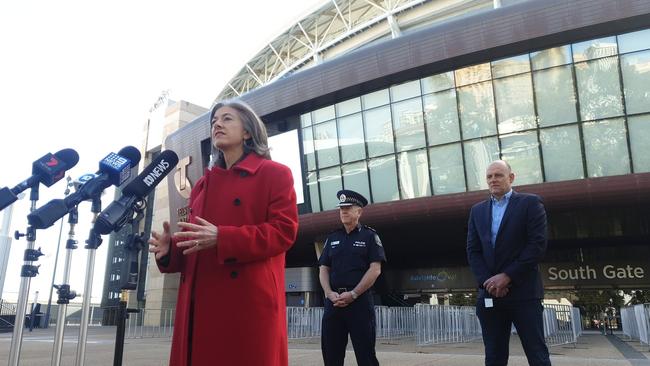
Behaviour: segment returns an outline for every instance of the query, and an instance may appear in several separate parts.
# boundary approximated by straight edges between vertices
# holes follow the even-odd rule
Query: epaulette
[[[372,231],[376,233],[377,233],[376,229],[373,228],[369,226],[364,224],[363,227]]]

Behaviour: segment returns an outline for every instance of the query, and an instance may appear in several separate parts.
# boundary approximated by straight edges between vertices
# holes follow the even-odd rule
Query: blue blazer
[[[544,256],[547,248],[547,223],[545,209],[541,198],[535,194],[518,193],[513,191],[499,228],[496,238],[496,244],[493,248],[491,241],[492,203],[491,198],[476,204],[472,207],[468,224],[467,247],[467,254],[469,263],[479,287],[479,298],[484,298],[487,292],[483,287],[483,283],[494,274],[505,273],[511,278],[511,286],[508,295],[503,299],[516,300],[543,299],[543,285],[538,264]]]

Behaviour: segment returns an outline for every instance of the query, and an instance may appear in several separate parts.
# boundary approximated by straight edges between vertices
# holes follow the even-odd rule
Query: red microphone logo
[[[49,161],[45,163],[48,167],[54,167],[58,165],[59,163],[55,156],[52,156]]]

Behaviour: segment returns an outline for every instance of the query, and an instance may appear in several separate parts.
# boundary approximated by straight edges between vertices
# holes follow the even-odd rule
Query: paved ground
[[[642,346],[637,342],[623,340],[620,335],[606,337],[599,334],[588,332],[579,339],[577,346],[572,345],[551,347],[552,361],[555,366],[650,366],[650,353],[647,345]],[[411,341],[399,342],[389,342],[379,341],[377,347],[379,360],[382,366],[414,366],[437,365],[464,366],[483,365],[483,345],[479,342],[419,347]],[[128,339],[125,344],[123,366],[144,366],[167,365],[170,346],[170,338],[148,338],[146,339]],[[20,361],[20,366],[49,365],[51,360],[54,328],[46,330],[35,330],[31,333],[25,331]],[[89,329],[86,351],[86,364],[96,366],[113,364],[115,327],[94,327]],[[289,347],[290,366],[303,366],[322,365],[319,339],[291,340]],[[79,328],[67,328],[61,365],[73,365]],[[511,340],[511,366],[522,366],[527,364],[517,336]],[[12,333],[0,334],[0,365],[7,365]],[[346,365],[355,365],[354,355],[350,347],[346,359]]]

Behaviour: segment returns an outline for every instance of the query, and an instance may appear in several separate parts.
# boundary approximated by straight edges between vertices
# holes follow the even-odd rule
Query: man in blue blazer
[[[507,365],[509,356],[509,340],[512,324],[514,324],[530,365],[551,365],[543,331],[543,286],[538,263],[544,256],[547,246],[547,225],[545,209],[539,195],[514,192],[511,187],[515,177],[509,164],[501,159],[488,165],[486,177],[491,197],[472,206],[468,225],[467,254],[469,263],[479,288],[477,307],[477,315],[481,324],[483,340],[485,348],[485,365]]]

